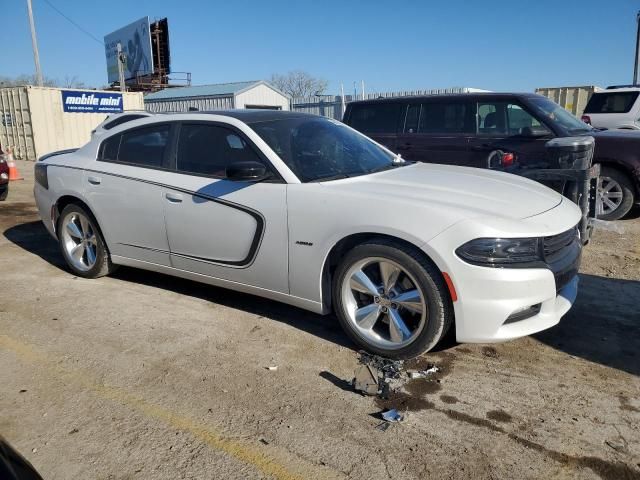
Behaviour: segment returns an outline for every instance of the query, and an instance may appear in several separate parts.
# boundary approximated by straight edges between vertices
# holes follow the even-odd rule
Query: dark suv
[[[592,136],[596,139],[594,161],[602,166],[597,197],[601,219],[616,220],[626,215],[640,196],[640,132],[620,131],[599,131],[582,122],[548,98],[536,94],[492,93],[472,93],[466,94],[392,98],[348,103],[343,121],[409,160],[484,168],[508,167],[510,163],[517,163],[520,167],[555,168],[544,161],[549,157],[546,146],[550,139],[558,137]],[[508,153],[496,164],[496,152]]]

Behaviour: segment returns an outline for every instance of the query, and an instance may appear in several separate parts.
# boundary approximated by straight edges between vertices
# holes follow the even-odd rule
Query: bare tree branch
[[[324,93],[328,86],[328,80],[314,77],[305,71],[297,70],[282,74],[273,74],[270,81],[277,88],[292,97],[308,97],[314,95],[320,95]]]

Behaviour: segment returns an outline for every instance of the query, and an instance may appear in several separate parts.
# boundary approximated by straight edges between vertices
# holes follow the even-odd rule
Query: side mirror
[[[226,168],[226,177],[228,180],[235,181],[256,182],[264,180],[271,177],[271,173],[267,171],[266,167],[262,163],[254,161],[243,161],[241,162],[237,162],[230,165]]]
[[[532,127],[528,126],[522,128],[520,134],[522,137],[533,138],[539,138],[548,136],[552,133],[549,130],[543,127]]]

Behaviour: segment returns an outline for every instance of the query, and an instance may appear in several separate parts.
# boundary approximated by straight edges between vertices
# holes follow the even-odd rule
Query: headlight
[[[479,238],[468,242],[457,249],[456,254],[461,258],[467,262],[476,265],[495,267],[513,267],[524,266],[531,267],[539,263],[543,266],[543,260],[540,247],[540,240],[537,238]]]

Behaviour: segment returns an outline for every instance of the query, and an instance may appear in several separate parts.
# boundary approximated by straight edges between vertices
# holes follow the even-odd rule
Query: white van
[[[596,128],[611,129],[621,129],[640,130],[640,87],[628,86],[623,87],[609,87],[605,90],[600,92],[594,92],[588,102],[582,116],[582,121],[591,125]]]

